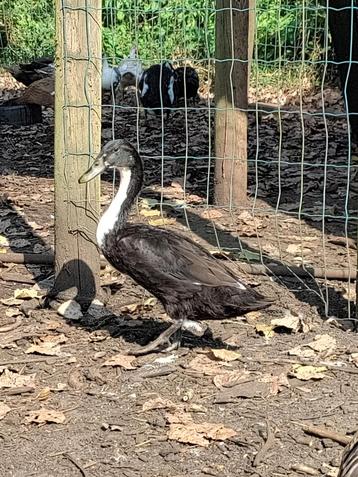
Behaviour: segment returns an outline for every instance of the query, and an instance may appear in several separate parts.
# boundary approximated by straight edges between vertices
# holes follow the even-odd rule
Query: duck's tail
[[[231,295],[229,302],[226,306],[229,313],[237,314],[238,315],[247,313],[251,311],[255,311],[263,309],[268,307],[274,303],[273,299],[266,297],[262,295],[253,289],[249,288],[243,290],[239,290],[239,292]]]

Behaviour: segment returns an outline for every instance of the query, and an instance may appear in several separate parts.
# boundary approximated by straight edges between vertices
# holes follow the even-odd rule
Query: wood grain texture
[[[215,97],[215,154],[216,158],[215,173],[215,204],[229,207],[245,204],[247,195],[247,113],[242,109],[247,109],[248,99],[249,57],[253,47],[249,48],[249,38],[253,39],[253,33],[249,34],[250,30],[249,19],[253,19],[253,15],[248,12],[253,5],[251,0],[217,0],[216,29]]]
[[[97,295],[100,263],[95,237],[95,232],[100,210],[100,179],[98,178],[85,185],[78,184],[78,177],[87,170],[100,149],[101,130],[101,0],[56,0],[56,74],[55,97],[55,262],[56,280],[55,289],[62,292],[73,287],[77,288],[77,301],[82,302],[90,302]]]

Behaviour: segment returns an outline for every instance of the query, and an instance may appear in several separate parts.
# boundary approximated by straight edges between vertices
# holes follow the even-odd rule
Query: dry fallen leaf
[[[0,246],[9,247],[9,244],[8,240],[6,236],[0,234]]]
[[[293,255],[297,255],[299,256],[303,254],[307,254],[312,253],[312,250],[310,248],[304,247],[300,244],[291,244],[286,248],[286,252]]]
[[[14,298],[17,299],[28,299],[37,298],[39,297],[38,292],[38,291],[32,288],[30,289],[16,289],[14,292]]]
[[[0,299],[1,303],[7,306],[15,306],[22,305],[23,301],[23,300],[12,298],[8,298],[6,299]]]
[[[35,387],[35,379],[36,375],[35,373],[26,375],[21,374],[8,370],[6,367],[0,375],[0,388],[6,388],[29,387]]]
[[[104,362],[102,366],[118,366],[128,370],[132,370],[137,368],[136,367],[133,363],[136,359],[135,356],[126,355],[119,353],[109,358],[109,359]]]
[[[229,362],[237,360],[241,358],[241,354],[235,351],[224,349],[211,349],[211,352],[215,358],[222,361]]]
[[[271,320],[271,326],[275,329],[277,328],[286,329],[291,332],[295,333],[301,331],[305,333],[311,330],[311,328],[307,320],[304,319],[302,314],[300,313],[291,312],[290,310],[284,310],[284,318],[275,319]]]
[[[198,355],[189,362],[188,367],[189,368],[199,373],[202,373],[203,375],[212,376],[225,373],[228,371],[222,366],[225,366],[225,363],[219,363],[212,360],[204,355]]]
[[[120,311],[124,313],[135,314],[133,313],[138,313],[144,309],[149,310],[155,306],[158,300],[154,297],[149,297],[143,302],[129,303],[131,304],[123,305],[120,309]]]
[[[9,406],[2,402],[0,402],[0,420],[2,420],[11,410],[11,408]]]
[[[245,314],[244,317],[249,324],[252,323],[259,318],[262,317],[262,312],[258,311],[253,311]]]
[[[311,358],[316,356],[316,354],[314,350],[310,349],[304,347],[304,345],[300,345],[296,347],[289,350],[288,353],[291,356],[297,356],[303,358]]]
[[[255,326],[256,331],[261,335],[263,335],[266,339],[271,338],[275,335],[273,334],[275,334],[272,326],[262,323],[257,323]]]
[[[143,306],[146,309],[150,309],[156,305],[157,303],[157,299],[154,297],[150,297],[144,301]]]
[[[152,399],[145,402],[142,407],[142,410],[145,411],[157,409],[175,409],[178,407],[172,401],[158,397],[153,399]]]
[[[288,354],[292,356],[298,356],[304,358],[310,358],[315,357],[317,353],[325,353],[326,355],[334,351],[336,347],[336,339],[327,334],[323,335],[317,335],[313,341],[296,347],[288,351]]]
[[[327,376],[324,372],[328,369],[324,366],[317,367],[309,365],[301,365],[297,364],[293,365],[293,369],[290,375],[297,378],[297,379],[305,381],[313,379],[314,380],[322,379]]]
[[[267,398],[271,393],[271,388],[270,384],[262,382],[256,381],[252,378],[246,378],[248,379],[228,389],[226,389],[217,394],[213,402],[220,404],[221,403],[237,402],[237,398],[253,399],[257,397],[260,398]]]
[[[167,225],[171,225],[176,223],[176,219],[174,218],[165,218],[161,217],[157,219],[149,219],[148,222],[151,226],[159,226],[159,227]]]
[[[247,380],[250,375],[249,371],[241,370],[236,370],[234,371],[227,372],[224,374],[220,374],[213,377],[213,382],[216,387],[220,389],[225,388],[230,388],[238,384]]]
[[[253,215],[249,212],[247,211],[243,211],[238,217],[238,219],[240,224],[244,224],[254,229],[262,227],[263,221],[259,218]]]
[[[175,415],[167,415],[167,418],[170,425],[168,433],[168,437],[170,440],[174,440],[178,442],[187,443],[207,447],[210,445],[210,441],[215,440],[222,441],[233,437],[237,435],[237,432],[230,428],[228,428],[221,424],[205,423],[198,424],[194,423],[190,415],[186,415],[183,413]]]
[[[146,217],[157,217],[161,215],[161,211],[156,209],[150,209],[144,208],[140,210],[140,214]]]
[[[37,395],[36,398],[37,400],[42,401],[46,400],[50,397],[51,393],[51,389],[48,387],[44,387],[46,388],[41,389]]]
[[[5,315],[10,318],[16,317],[22,315],[22,312],[17,308],[10,308],[5,311]]]
[[[259,382],[268,383],[271,385],[270,392],[271,395],[277,395],[281,390],[281,388],[286,387],[290,387],[289,381],[287,377],[286,373],[282,373],[278,375],[265,374],[258,379]]]
[[[219,210],[217,209],[209,209],[205,210],[200,214],[202,218],[208,219],[212,219],[213,220],[218,218],[222,218],[224,214]]]
[[[34,423],[38,424],[47,423],[54,423],[61,424],[66,421],[66,417],[64,413],[60,411],[44,409],[33,411],[28,412],[27,416],[25,417],[24,422],[26,424]]]
[[[355,365],[356,366],[358,367],[358,353],[352,353],[350,356],[349,361],[353,362]]]
[[[323,334],[325,335],[318,335],[313,339],[315,340],[305,345],[316,351],[320,353],[326,351],[333,351],[336,347],[337,342],[335,338],[327,334]]]
[[[289,312],[287,309],[285,315],[283,318],[275,319],[271,320],[271,325],[273,329],[278,328],[282,328],[286,329],[295,333],[299,331],[300,327],[300,318],[298,315],[294,315]]]
[[[41,338],[41,343],[32,345],[25,351],[27,354],[34,353],[51,356],[69,356],[69,354],[63,353],[61,349],[60,344],[67,342],[67,337],[62,334],[58,335],[49,335]]]
[[[127,313],[131,314],[132,313],[138,313],[141,307],[141,303],[132,303],[130,304],[124,305],[120,307],[120,311],[123,313]]]

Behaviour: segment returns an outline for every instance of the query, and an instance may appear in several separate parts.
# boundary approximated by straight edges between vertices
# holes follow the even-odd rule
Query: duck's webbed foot
[[[182,321],[176,321],[168,328],[162,333],[158,337],[147,345],[137,350],[132,350],[128,351],[128,354],[136,356],[143,355],[154,351],[158,352],[159,351],[167,352],[177,348],[180,345]],[[166,349],[161,349],[162,345],[166,344],[170,345]],[[172,336],[174,338],[171,341]]]
[[[202,337],[208,328],[208,326],[200,322],[187,319],[183,319],[182,325],[181,329],[187,331],[188,331],[194,335],[200,337]]]

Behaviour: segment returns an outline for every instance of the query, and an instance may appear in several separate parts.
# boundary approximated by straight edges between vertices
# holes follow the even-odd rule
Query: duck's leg
[[[208,328],[208,326],[200,322],[187,319],[184,319],[182,325],[181,329],[184,330],[188,331],[194,335],[199,337],[203,336],[206,331]]]
[[[129,350],[128,354],[137,356],[138,355],[143,355],[153,351],[159,350],[157,349],[164,344],[169,344],[170,349],[174,343],[170,343],[170,338],[181,329],[183,321],[181,320],[176,321],[153,341],[138,350]],[[177,339],[175,342],[176,346],[178,342]]]

